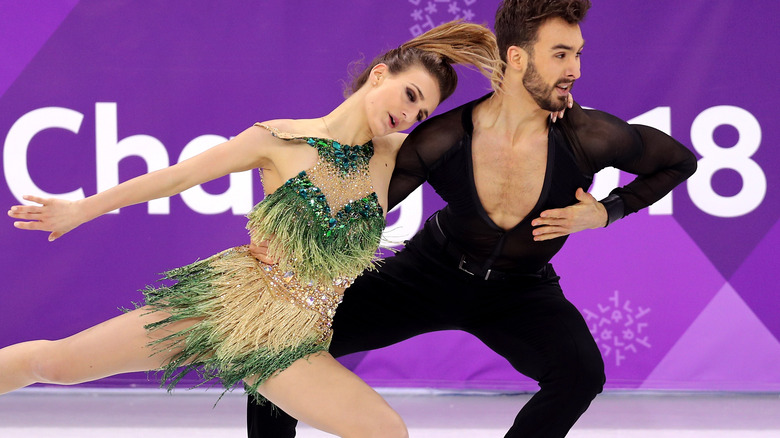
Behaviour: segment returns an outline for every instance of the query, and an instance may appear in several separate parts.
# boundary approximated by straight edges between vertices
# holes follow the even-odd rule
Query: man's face
[[[566,108],[567,98],[575,80],[580,77],[580,55],[584,42],[578,24],[570,24],[559,18],[553,18],[543,23],[538,30],[538,39],[533,47],[523,79],[523,84],[538,106],[547,111],[556,112]]]

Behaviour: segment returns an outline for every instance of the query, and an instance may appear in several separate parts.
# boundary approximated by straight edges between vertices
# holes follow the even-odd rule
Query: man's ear
[[[520,47],[516,46],[510,46],[507,50],[507,67],[517,71],[522,72],[526,70],[530,56],[528,52],[524,49]]]

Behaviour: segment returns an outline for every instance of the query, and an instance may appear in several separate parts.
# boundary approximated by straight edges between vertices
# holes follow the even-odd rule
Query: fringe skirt
[[[288,367],[295,361],[313,353],[327,350],[332,336],[331,326],[332,318],[341,299],[341,291],[337,291],[330,285],[300,284],[293,272],[281,272],[277,267],[260,263],[249,253],[247,245],[227,250],[209,258],[165,273],[163,280],[174,280],[172,285],[157,287],[149,286],[143,291],[147,305],[155,311],[165,311],[171,315],[160,321],[146,326],[147,330],[165,329],[171,323],[191,318],[200,320],[191,327],[168,335],[152,343],[155,351],[182,349],[164,366],[161,386],[171,391],[183,377],[193,370],[199,372],[203,384],[213,379],[218,379],[227,392],[243,379],[251,377],[253,382],[244,384],[245,391],[261,400],[256,388],[276,373]]]

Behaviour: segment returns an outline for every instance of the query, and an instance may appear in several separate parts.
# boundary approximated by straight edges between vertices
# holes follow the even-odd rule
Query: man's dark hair
[[[506,62],[507,49],[511,46],[518,46],[530,52],[538,37],[538,28],[548,19],[558,17],[571,24],[581,23],[591,5],[590,0],[504,0],[496,13],[495,28],[499,52],[502,61]]]

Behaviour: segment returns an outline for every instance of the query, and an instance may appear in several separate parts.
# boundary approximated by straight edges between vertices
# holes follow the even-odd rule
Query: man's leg
[[[252,397],[248,397],[247,414],[247,433],[249,438],[269,438],[273,437],[286,438],[291,438],[296,436],[296,430],[297,420],[290,416],[286,413],[269,402],[259,403]]]
[[[563,295],[557,282],[553,280],[531,289],[517,289],[502,296],[506,306],[501,312],[503,318],[484,319],[468,330],[496,352],[509,360],[515,369],[539,382],[540,389],[520,411],[506,437],[540,437],[549,438],[565,436],[602,388],[605,380],[603,362],[597,346],[581,314]]]

